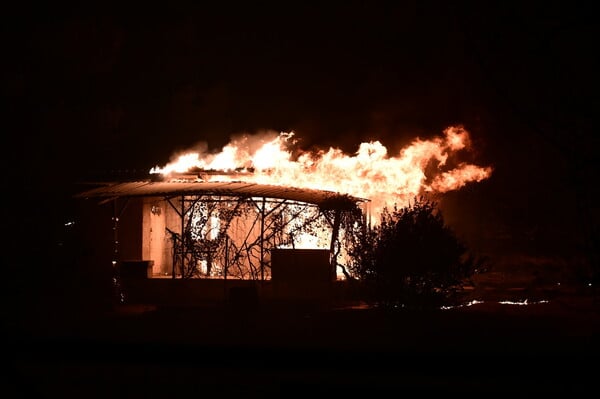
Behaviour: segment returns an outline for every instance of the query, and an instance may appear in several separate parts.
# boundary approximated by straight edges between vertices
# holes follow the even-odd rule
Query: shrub
[[[349,266],[351,273],[362,282],[365,289],[365,299],[385,308],[405,307],[420,308],[429,308],[453,304],[457,301],[464,282],[483,267],[484,262],[470,254],[465,246],[445,223],[436,203],[421,197],[415,197],[414,202],[403,208],[384,209],[378,225],[369,230],[363,223],[348,234],[349,252],[352,260]]]

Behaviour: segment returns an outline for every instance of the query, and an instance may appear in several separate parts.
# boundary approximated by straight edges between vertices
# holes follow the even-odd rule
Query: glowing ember
[[[385,146],[378,141],[362,143],[354,155],[346,155],[338,148],[308,152],[295,149],[294,132],[257,136],[249,135],[233,140],[217,154],[190,152],[180,155],[166,166],[153,168],[150,173],[164,175],[167,180],[172,173],[184,173],[195,169],[228,172],[252,172],[245,175],[243,180],[256,183],[280,185],[333,191],[371,200],[371,212],[375,217],[374,224],[384,206],[404,206],[416,196],[425,193],[441,193],[458,189],[471,182],[478,182],[490,177],[492,167],[482,167],[464,162],[448,166],[448,158],[456,159],[459,152],[468,150],[470,146],[469,134],[463,127],[449,127],[443,132],[443,136],[427,140],[417,138],[395,156],[390,156]],[[213,174],[208,176],[207,181],[219,181],[240,180],[240,175]]]

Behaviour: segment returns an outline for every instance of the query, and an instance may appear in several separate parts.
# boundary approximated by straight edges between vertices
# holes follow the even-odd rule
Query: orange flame
[[[469,134],[463,127],[448,127],[442,136],[427,140],[416,138],[412,143],[401,150],[397,156],[390,156],[386,147],[378,141],[361,143],[356,153],[352,155],[345,154],[338,148],[309,152],[300,150],[294,157],[291,150],[295,142],[293,132],[276,134],[264,137],[246,135],[231,141],[217,154],[191,152],[180,155],[172,162],[165,166],[152,168],[150,173],[168,176],[173,173],[184,173],[194,169],[222,171],[253,171],[243,179],[262,184],[272,184],[334,191],[370,200],[374,223],[384,207],[393,205],[404,206],[414,197],[423,193],[442,193],[458,189],[471,182],[479,182],[490,177],[492,167],[482,167],[464,162],[452,167],[447,166],[448,158],[470,148]],[[207,180],[240,180],[239,175],[210,175]]]

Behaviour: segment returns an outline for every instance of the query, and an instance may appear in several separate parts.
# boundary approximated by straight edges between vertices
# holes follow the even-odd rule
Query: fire
[[[471,145],[469,134],[462,126],[451,126],[443,131],[443,135],[427,140],[416,138],[396,155],[389,155],[386,147],[379,141],[361,143],[355,154],[348,155],[338,148],[314,151],[303,151],[294,148],[297,143],[292,132],[258,136],[247,135],[233,140],[218,153],[194,152],[184,153],[165,166],[152,168],[150,174],[162,174],[167,178],[174,173],[184,173],[194,169],[228,172],[253,172],[245,174],[244,180],[257,183],[291,186],[333,191],[371,200],[371,211],[376,223],[379,214],[384,207],[393,205],[406,206],[415,196],[425,193],[442,193],[459,189],[469,183],[482,181],[491,175],[493,168],[478,166],[464,161],[449,165],[448,159],[457,159],[461,152],[468,151]],[[210,174],[206,179],[210,181],[240,180],[239,175],[225,174]]]

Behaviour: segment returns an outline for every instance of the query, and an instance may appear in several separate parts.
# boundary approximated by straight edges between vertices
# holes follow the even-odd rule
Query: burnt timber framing
[[[332,275],[335,279],[340,228],[343,215],[354,212],[369,200],[329,191],[260,184],[236,181],[212,182],[180,179],[172,181],[143,181],[106,183],[78,194],[76,198],[89,199],[98,199],[100,204],[112,202],[114,211],[113,219],[114,241],[113,267],[119,262],[119,224],[122,213],[131,198],[150,197],[160,197],[175,211],[180,219],[180,232],[170,231],[174,249],[171,275],[173,279],[179,277],[183,278],[200,277],[196,270],[197,258],[208,259],[210,269],[214,260],[220,260],[220,265],[214,265],[220,271],[219,276],[225,279],[229,276],[245,279],[264,280],[270,277],[268,255],[271,249],[284,245],[294,248],[294,233],[300,233],[304,229],[315,228],[318,219],[325,220],[331,233],[328,245]],[[190,233],[191,217],[199,205],[206,211],[219,210],[221,216],[220,227],[215,240],[185,240]],[[236,244],[230,241],[228,232],[232,218],[237,213],[242,212],[246,215],[254,215],[243,242]],[[237,263],[242,257],[249,267],[249,273],[243,273]],[[208,222],[206,218],[199,228],[206,231]],[[250,230],[258,230],[258,236],[251,237]],[[284,212],[287,218],[285,223],[281,222]],[[298,223],[301,214],[303,223]],[[290,228],[295,222],[297,227]]]

